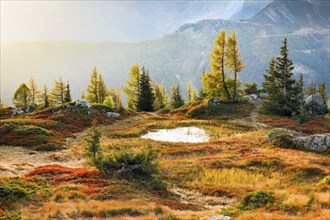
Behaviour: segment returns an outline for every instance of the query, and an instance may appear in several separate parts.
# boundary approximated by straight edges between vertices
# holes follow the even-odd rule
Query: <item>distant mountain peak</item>
[[[300,29],[305,27],[322,28],[329,28],[329,8],[325,6],[329,6],[329,1],[323,1],[293,0],[274,0],[269,4],[262,10],[250,19],[251,22],[265,24],[275,25],[283,27],[289,30],[293,30]],[[296,5],[299,4],[299,7]]]

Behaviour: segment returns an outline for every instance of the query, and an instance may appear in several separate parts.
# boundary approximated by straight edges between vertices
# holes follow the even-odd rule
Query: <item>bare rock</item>
[[[319,134],[308,136],[302,137],[298,137],[294,138],[294,142],[296,146],[296,147],[314,151],[321,152],[327,151],[328,148],[330,148],[330,135],[329,133],[327,134]]]
[[[309,96],[305,99],[305,105],[309,110],[312,114],[319,115],[323,115],[327,113],[327,107],[321,95],[322,94],[316,93],[318,94],[313,94]]]
[[[221,101],[219,98],[213,98],[208,101],[208,106],[211,107],[215,107],[219,106],[222,102]]]
[[[308,136],[304,136],[301,134],[290,130],[278,128],[276,128],[270,133],[268,137],[268,141],[273,141],[276,146],[285,148],[302,149],[314,151],[319,152],[323,152],[327,151],[330,147],[330,134],[317,134]]]

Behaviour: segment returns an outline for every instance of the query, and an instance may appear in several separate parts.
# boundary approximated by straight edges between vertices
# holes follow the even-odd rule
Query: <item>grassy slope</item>
[[[201,219],[222,213],[240,219],[326,219],[330,214],[329,210],[330,186],[326,183],[320,183],[330,172],[329,156],[296,150],[279,148],[266,141],[268,132],[272,127],[256,128],[231,122],[218,116],[210,117],[206,119],[187,119],[184,114],[172,115],[164,115],[138,114],[140,115],[109,125],[101,126],[103,147],[106,153],[115,148],[129,147],[138,148],[151,144],[158,152],[164,180],[168,185],[168,191],[152,191],[125,181],[102,178],[98,172],[91,168],[79,168],[73,169],[54,165],[37,169],[22,177],[26,185],[37,184],[42,190],[37,193],[27,188],[28,194],[19,198],[20,203],[24,204],[20,211],[24,219],[71,218],[113,217],[117,219],[126,219],[130,217],[145,219]],[[160,128],[170,128],[187,125],[194,125],[205,128],[212,138],[210,143],[192,144],[157,142],[139,138],[139,136],[149,130]],[[275,197],[274,201],[259,209],[247,210],[239,208],[240,200],[248,193],[264,189]],[[20,207],[17,203],[0,199],[2,209]],[[282,127],[294,124],[289,119],[268,117],[267,121],[275,121],[282,120]],[[324,120],[322,126],[313,127],[320,132],[329,132],[328,123]],[[248,115],[252,108],[247,106],[242,108],[241,114]],[[0,181],[16,182],[12,179],[5,178]],[[83,153],[83,149],[79,148],[76,153]],[[221,211],[221,205],[229,205]],[[261,120],[267,120],[265,115]],[[225,195],[225,200],[220,200]],[[301,128],[297,124],[295,128]],[[205,201],[209,206],[205,207]]]

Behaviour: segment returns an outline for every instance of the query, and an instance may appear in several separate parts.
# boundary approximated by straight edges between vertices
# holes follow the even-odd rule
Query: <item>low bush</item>
[[[130,180],[133,179],[147,179],[151,178],[159,173],[159,167],[156,161],[157,156],[155,151],[150,147],[145,151],[134,151],[130,148],[126,148],[114,151],[111,155],[106,157],[102,162],[101,166],[101,170],[108,175],[115,175],[117,178]]]
[[[121,208],[119,209],[108,209],[100,211],[99,215],[104,218],[113,217],[124,215],[128,215],[134,217],[134,216],[138,216],[145,215],[146,213],[142,211],[132,208]]]
[[[244,210],[250,210],[262,207],[264,207],[275,202],[275,197],[274,199],[273,193],[268,192],[261,190],[260,191],[252,192],[247,194],[242,200],[239,207]]]
[[[47,129],[32,125],[25,125],[23,126],[18,127],[20,128],[15,129],[15,132],[22,135],[40,135],[51,136],[54,134],[51,131],[47,130]]]
[[[16,124],[4,124],[0,126],[0,135],[5,135],[14,130],[18,127]]]
[[[24,179],[20,177],[11,177],[9,178],[4,178],[0,179],[0,207],[8,207],[12,208],[11,203],[19,201],[31,199],[31,195],[38,193],[39,197],[40,196],[48,197],[51,194],[49,186],[44,183],[41,179],[31,178]]]
[[[93,106],[92,107],[97,110],[105,112],[112,112],[113,110],[114,109],[109,106],[105,104],[95,103],[91,105]]]
[[[269,134],[268,139],[269,141],[273,141],[275,146],[283,148],[290,148],[295,149],[295,142],[293,141],[295,137],[295,135],[289,131],[282,129],[275,129]]]
[[[326,176],[325,178],[320,181],[320,184],[325,184],[330,185],[330,176]]]

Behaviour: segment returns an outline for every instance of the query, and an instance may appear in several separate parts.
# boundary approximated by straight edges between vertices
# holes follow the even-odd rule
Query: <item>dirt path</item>
[[[267,127],[267,125],[258,121],[258,112],[260,109],[262,105],[262,101],[259,99],[253,101],[254,105],[255,103],[255,107],[251,112],[249,116],[245,118],[239,119],[230,120],[230,122],[238,123],[243,125],[252,126],[258,128],[262,128]]]
[[[172,188],[168,190],[180,198],[180,202],[194,204],[205,208],[209,210],[220,210],[225,207],[235,202],[236,200],[232,198],[225,197],[207,196],[195,191],[191,191],[186,189],[178,188]]]
[[[81,151],[81,143],[85,135],[85,132],[82,132],[74,138],[68,138],[66,143],[67,149],[58,151],[35,151],[25,147],[9,146],[0,146],[0,176],[13,176],[22,175],[40,166],[51,164],[57,164],[69,167],[79,167],[84,166],[85,161],[83,155],[78,151]]]

